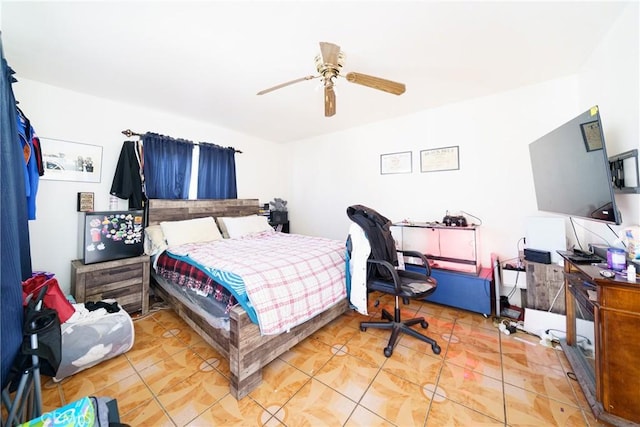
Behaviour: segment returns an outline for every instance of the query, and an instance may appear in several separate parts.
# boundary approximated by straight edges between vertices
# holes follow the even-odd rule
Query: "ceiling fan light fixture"
[[[325,116],[329,117],[334,115],[336,110],[336,104],[335,100],[336,92],[336,83],[338,77],[343,77],[340,73],[346,57],[338,45],[326,42],[320,42],[320,54],[316,55],[315,60],[315,64],[318,75],[305,77],[280,84],[258,92],[258,96],[302,81],[316,78],[320,78],[323,84],[324,90]],[[404,93],[406,88],[404,84],[381,78],[360,73],[351,72],[344,76],[347,81],[390,93],[397,95]]]
[[[315,57],[315,61],[316,69],[320,75],[326,76],[327,72],[334,76],[339,74],[343,66],[344,62],[345,56],[343,52],[339,52],[335,57],[335,61],[331,60],[331,62],[326,61],[323,55],[319,54]]]

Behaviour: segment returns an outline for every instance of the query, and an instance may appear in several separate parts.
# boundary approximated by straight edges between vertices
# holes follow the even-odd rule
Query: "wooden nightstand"
[[[149,296],[150,258],[146,255],[136,257],[85,265],[79,260],[71,261],[71,292],[78,303],[90,301],[99,301],[105,299],[113,298],[129,313],[141,312],[142,315],[148,312]]]

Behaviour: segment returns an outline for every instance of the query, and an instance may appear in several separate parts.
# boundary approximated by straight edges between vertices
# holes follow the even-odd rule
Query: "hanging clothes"
[[[40,147],[40,142],[29,120],[19,108],[17,108],[17,125],[18,135],[24,157],[24,164],[25,188],[27,206],[28,220],[36,220],[36,199],[39,182],[39,178],[44,172],[43,168],[42,155]]]
[[[31,277],[32,273],[29,232],[26,204],[24,200],[25,195],[22,151],[19,147],[18,142],[16,101],[12,89],[12,83],[16,81],[13,76],[14,72],[9,66],[5,58],[0,32],[0,183],[0,198],[2,206],[0,210],[0,234],[1,238],[0,251],[0,326],[0,384],[3,390],[8,383],[9,374],[13,361],[20,351],[22,339],[23,313],[21,281]]]
[[[144,189],[143,161],[142,141],[125,141],[123,144],[112,183],[110,194],[122,199],[129,199],[129,209],[143,209],[145,206],[146,197]]]

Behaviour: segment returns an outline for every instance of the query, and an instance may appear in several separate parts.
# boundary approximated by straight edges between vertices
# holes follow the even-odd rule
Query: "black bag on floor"
[[[20,377],[24,372],[34,368],[32,361],[32,355],[38,355],[40,373],[51,377],[55,376],[61,361],[61,329],[58,314],[56,310],[44,307],[37,311],[35,301],[30,301],[25,308],[23,331],[23,339],[20,353],[16,356],[9,375],[9,391],[12,392],[16,390]],[[32,342],[32,338],[35,334],[37,338],[35,347]]]

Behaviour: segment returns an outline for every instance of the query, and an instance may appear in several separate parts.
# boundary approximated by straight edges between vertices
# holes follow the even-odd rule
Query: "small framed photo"
[[[403,152],[384,154],[380,155],[380,172],[382,175],[389,174],[395,174],[412,173],[412,153],[408,150],[407,152]]]
[[[78,192],[77,197],[77,212],[90,212],[94,211],[94,192]]]
[[[590,122],[584,123],[580,125],[582,134],[586,149],[588,152],[603,149],[600,128],[598,120]]]
[[[421,172],[433,172],[438,171],[459,170],[459,146],[450,146],[448,147],[444,147],[433,149],[421,150]]]
[[[44,170],[44,175],[39,179],[48,180],[75,181],[93,183],[99,183],[101,179],[102,147],[99,146],[41,137],[40,139]]]

